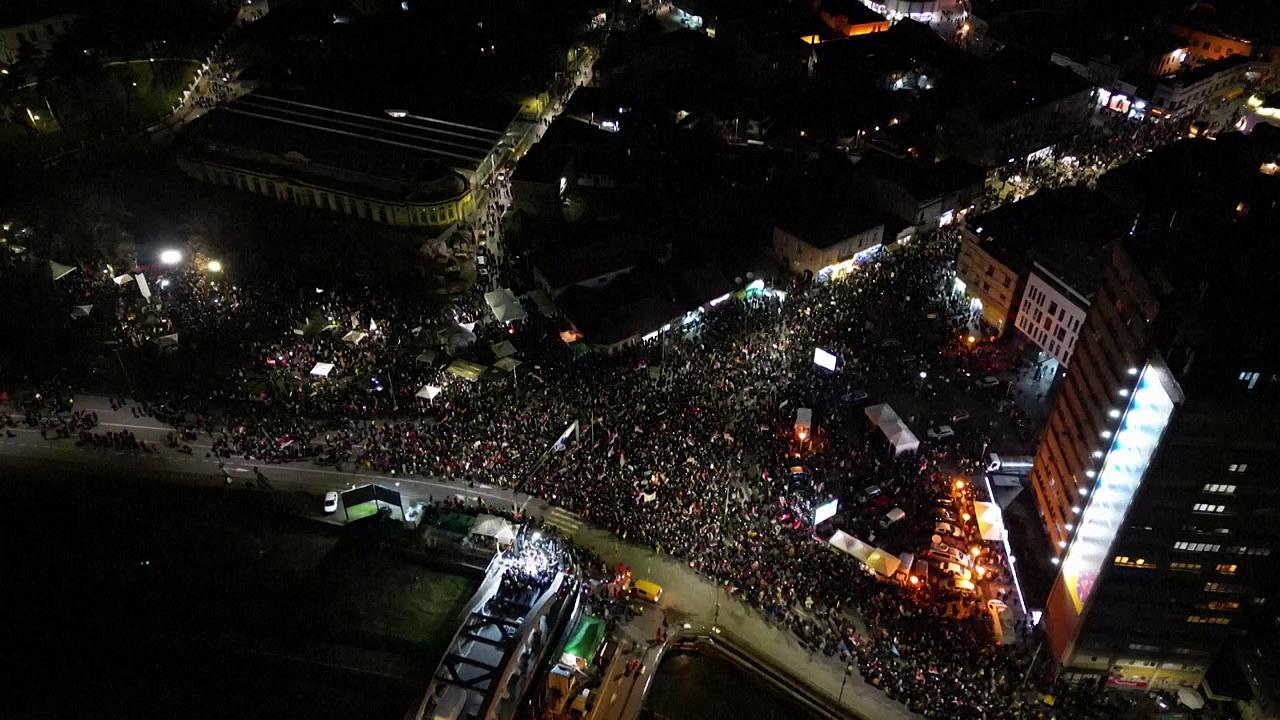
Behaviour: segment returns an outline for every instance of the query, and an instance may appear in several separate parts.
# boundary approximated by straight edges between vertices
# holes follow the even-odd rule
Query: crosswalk
[[[544,517],[545,523],[559,530],[567,537],[573,537],[574,535],[582,525],[581,519],[575,514],[560,507],[553,507],[548,510]]]

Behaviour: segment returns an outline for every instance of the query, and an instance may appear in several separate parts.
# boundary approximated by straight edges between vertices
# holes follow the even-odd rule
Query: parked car
[[[886,529],[903,519],[906,515],[905,511],[900,508],[894,508],[884,515],[880,523],[881,528]]]
[[[866,503],[872,499],[882,494],[882,488],[877,485],[873,485],[864,489],[856,498],[857,502],[862,503]]]
[[[945,523],[937,523],[935,526],[934,533],[943,536],[954,536],[958,537],[962,534],[962,530],[958,527]]]
[[[940,569],[949,574],[965,580],[970,580],[972,575],[970,570],[962,566],[952,562],[953,563],[943,563],[940,565]]]
[[[934,512],[934,517],[940,522],[956,523],[956,517],[954,513],[949,510],[941,508],[936,508]]]
[[[988,389],[997,387],[1001,382],[994,376],[989,375],[981,378],[975,384],[978,388]]]
[[[336,491],[329,491],[325,494],[324,501],[324,512],[327,514],[333,514],[337,509],[339,496]]]
[[[929,428],[927,432],[928,437],[935,440],[943,440],[953,438],[955,437],[954,429],[949,425],[942,425]]]

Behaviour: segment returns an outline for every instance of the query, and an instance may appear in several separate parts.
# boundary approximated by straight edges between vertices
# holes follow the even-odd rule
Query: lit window
[[[1215,572],[1226,575],[1233,575],[1237,573],[1238,569],[1238,565],[1234,564],[1218,564]]]
[[[1228,471],[1232,473],[1243,473],[1247,471],[1248,464],[1230,464],[1228,467]]]
[[[1217,484],[1205,484],[1202,489],[1203,493],[1210,493],[1232,495],[1236,492],[1237,485]]]
[[[1207,603],[1206,608],[1212,610],[1235,610],[1240,608],[1241,604],[1236,601],[1215,601]]]
[[[1114,560],[1115,565],[1124,567],[1144,569],[1157,569],[1157,565],[1148,561],[1143,558],[1132,558],[1128,556],[1117,556]]]
[[[1198,563],[1174,562],[1170,566],[1171,570],[1182,572],[1199,572],[1203,566]]]
[[[1177,550],[1192,552],[1217,552],[1221,549],[1221,545],[1204,543],[1194,543],[1179,541],[1174,544],[1174,549]]]
[[[1203,503],[1197,503],[1193,505],[1193,511],[1203,513],[1210,513],[1219,514],[1225,512],[1225,506],[1223,505]]]

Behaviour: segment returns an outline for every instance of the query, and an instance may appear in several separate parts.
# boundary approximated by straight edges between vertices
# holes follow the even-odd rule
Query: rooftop
[[[5,0],[0,5],[0,27],[10,27],[24,24],[72,12],[71,4],[66,0]]]
[[[464,173],[474,173],[485,158],[503,138],[506,123],[481,127],[444,118],[413,114],[396,118],[381,110],[359,112],[258,93],[251,93],[222,107],[211,115],[219,118],[202,132],[223,142],[248,146],[279,154],[295,149],[310,157],[313,152],[330,153],[343,164],[357,165],[361,171],[409,181],[419,176],[421,160],[428,159]]]
[[[1074,187],[1039,192],[1023,200],[969,219],[965,225],[978,237],[982,248],[1005,264],[1021,271],[1038,265],[1081,295],[1091,296],[1101,285],[1108,258],[1107,248],[1124,234],[1126,227],[1124,216],[1102,193]]]
[[[1210,78],[1218,74],[1251,62],[1247,56],[1241,55],[1231,55],[1167,77],[1162,80],[1167,83],[1172,83],[1183,87],[1192,85]]]
[[[252,164],[277,173],[287,165],[291,174],[302,174],[325,186],[339,185],[391,200],[418,202],[456,196],[466,190],[467,181],[458,171],[474,171],[487,151],[482,148],[498,136],[490,132],[433,119],[413,120],[366,115],[252,94],[210,112],[193,123],[185,134],[184,153],[241,165]]]
[[[869,154],[857,165],[858,169],[901,185],[917,200],[926,201],[985,180],[986,169],[957,157],[948,158],[936,163],[922,162],[909,159],[900,159],[878,152]]]

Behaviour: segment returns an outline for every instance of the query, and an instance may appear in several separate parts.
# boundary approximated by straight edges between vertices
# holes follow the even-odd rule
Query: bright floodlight
[[[219,273],[223,270],[223,266],[221,262],[217,260],[212,260],[208,262],[206,267],[209,272],[214,273]]]
[[[183,255],[181,251],[174,249],[167,249],[160,253],[159,258],[161,263],[167,265],[175,265],[181,262],[183,258]]]

